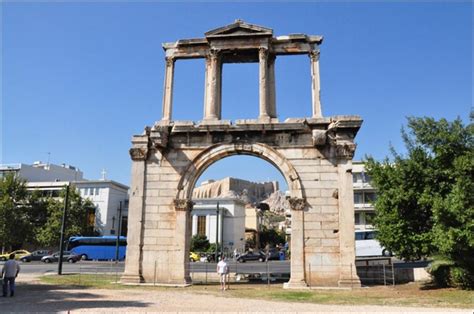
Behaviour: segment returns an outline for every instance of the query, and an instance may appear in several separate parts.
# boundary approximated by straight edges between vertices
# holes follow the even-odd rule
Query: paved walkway
[[[382,306],[347,306],[311,304],[234,298],[227,298],[224,292],[219,295],[206,294],[178,289],[168,290],[126,289],[121,290],[87,289],[75,287],[66,288],[53,285],[41,284],[31,278],[23,277],[18,286],[17,295],[13,297],[0,298],[0,313],[15,312],[136,312],[269,312],[306,312],[310,313],[333,312],[439,312],[445,313],[452,311],[471,313],[471,311],[440,308],[388,307]],[[29,281],[28,285],[24,281]]]

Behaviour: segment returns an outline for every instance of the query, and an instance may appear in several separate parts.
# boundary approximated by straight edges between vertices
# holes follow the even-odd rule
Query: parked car
[[[280,260],[280,256],[279,251],[275,248],[271,248],[268,253],[268,256],[264,251],[260,252],[265,256],[266,256],[266,260]]]
[[[24,262],[39,261],[45,256],[51,254],[51,252],[47,250],[38,250],[31,252],[31,253],[20,258],[21,261]]]
[[[10,255],[13,254],[15,254],[15,258],[16,260],[20,260],[23,257],[30,254],[30,252],[26,250],[15,250],[15,251],[8,253],[0,255],[0,261],[4,261],[8,260]]]
[[[393,254],[388,250],[382,247],[376,238],[377,230],[356,230],[355,233],[355,241],[356,257],[381,256],[385,256],[389,257]]]
[[[265,254],[261,252],[250,252],[250,251],[241,255],[237,258],[237,262],[242,263],[246,262],[247,261],[257,261],[264,262],[266,259]]]
[[[194,252],[190,252],[189,258],[190,262],[196,262],[200,260],[200,255]]]
[[[80,260],[81,260],[81,255],[78,255],[73,253],[69,251],[63,251],[63,261],[66,261],[70,263],[74,263]],[[43,256],[41,259],[42,262],[47,263],[58,262],[59,260],[60,252],[55,252],[54,254]]]

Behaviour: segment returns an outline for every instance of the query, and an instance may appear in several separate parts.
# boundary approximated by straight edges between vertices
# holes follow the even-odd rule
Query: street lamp
[[[119,259],[119,250],[121,229],[122,205],[122,201],[119,202],[118,215],[118,224],[117,228],[118,230],[116,240],[116,250],[115,263],[117,263]]]
[[[215,257],[215,261],[218,262],[218,257],[219,239],[219,202],[217,202],[216,209],[216,246]]]
[[[66,225],[67,213],[68,206],[69,192],[70,187],[69,182],[66,186],[66,193],[64,203],[63,215],[62,220],[60,238],[59,254],[58,271],[58,275],[62,275],[62,267],[64,246],[64,237]]]

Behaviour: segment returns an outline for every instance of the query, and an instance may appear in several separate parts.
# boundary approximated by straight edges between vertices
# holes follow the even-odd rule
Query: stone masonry
[[[354,138],[363,121],[357,116],[322,117],[319,88],[319,46],[322,42],[322,36],[293,35],[274,37],[271,29],[238,21],[232,24],[207,32],[205,38],[184,40],[163,45],[166,55],[166,73],[164,91],[162,120],[133,138],[130,153],[132,160],[132,181],[129,207],[127,260],[122,282],[127,283],[156,282],[162,284],[184,285],[191,284],[188,261],[191,232],[191,216],[193,188],[198,179],[208,166],[223,158],[234,155],[250,155],[266,160],[278,168],[287,181],[290,193],[289,200],[292,218],[291,255],[291,276],[286,288],[305,288],[309,282],[319,286],[354,286],[361,285],[355,271],[354,214],[352,180],[352,159],[355,149]],[[308,118],[293,118],[280,123],[276,117],[274,65],[275,56],[298,54],[308,55],[312,72],[313,116]],[[224,62],[260,62],[260,115],[253,120],[224,121],[220,119],[221,105],[221,69]],[[172,91],[174,61],[183,58],[206,58],[205,110],[203,120],[198,122],[172,121]]]

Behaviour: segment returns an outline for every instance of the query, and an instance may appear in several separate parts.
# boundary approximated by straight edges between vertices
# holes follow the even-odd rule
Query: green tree
[[[70,187],[69,198],[65,234],[65,240],[74,235],[96,235],[93,226],[89,221],[90,215],[95,211],[94,206],[90,200],[81,199],[80,195],[74,187]],[[48,198],[47,203],[47,216],[46,223],[36,231],[36,240],[40,245],[50,247],[59,245],[62,219],[64,208],[64,204],[66,189],[61,190],[61,199]]]
[[[274,246],[278,244],[282,244],[286,242],[284,232],[279,232],[274,229],[267,228],[266,226],[262,226],[262,230],[259,233],[260,248],[264,248],[268,243],[270,246]]]
[[[210,245],[209,241],[205,235],[204,235],[197,234],[193,236],[191,240],[191,246],[190,250],[194,252],[205,252],[209,249]]]
[[[398,256],[406,260],[414,260],[426,257],[431,257],[444,262],[442,267],[433,267],[433,273],[440,284],[468,287],[474,285],[474,208],[473,204],[474,186],[474,128],[472,124],[465,127],[460,119],[450,122],[444,119],[437,121],[431,118],[408,118],[408,131],[402,129],[402,135],[407,151],[405,156],[399,154],[392,148],[393,160],[386,159],[380,163],[369,157],[365,166],[374,186],[378,189],[378,197],[375,203],[376,213],[374,223],[378,230],[378,238],[381,244]]]
[[[3,252],[22,245],[24,240],[31,232],[28,216],[29,212],[29,208],[28,195],[25,181],[20,179],[12,173],[9,173],[2,177],[0,183],[0,239],[1,251]]]

